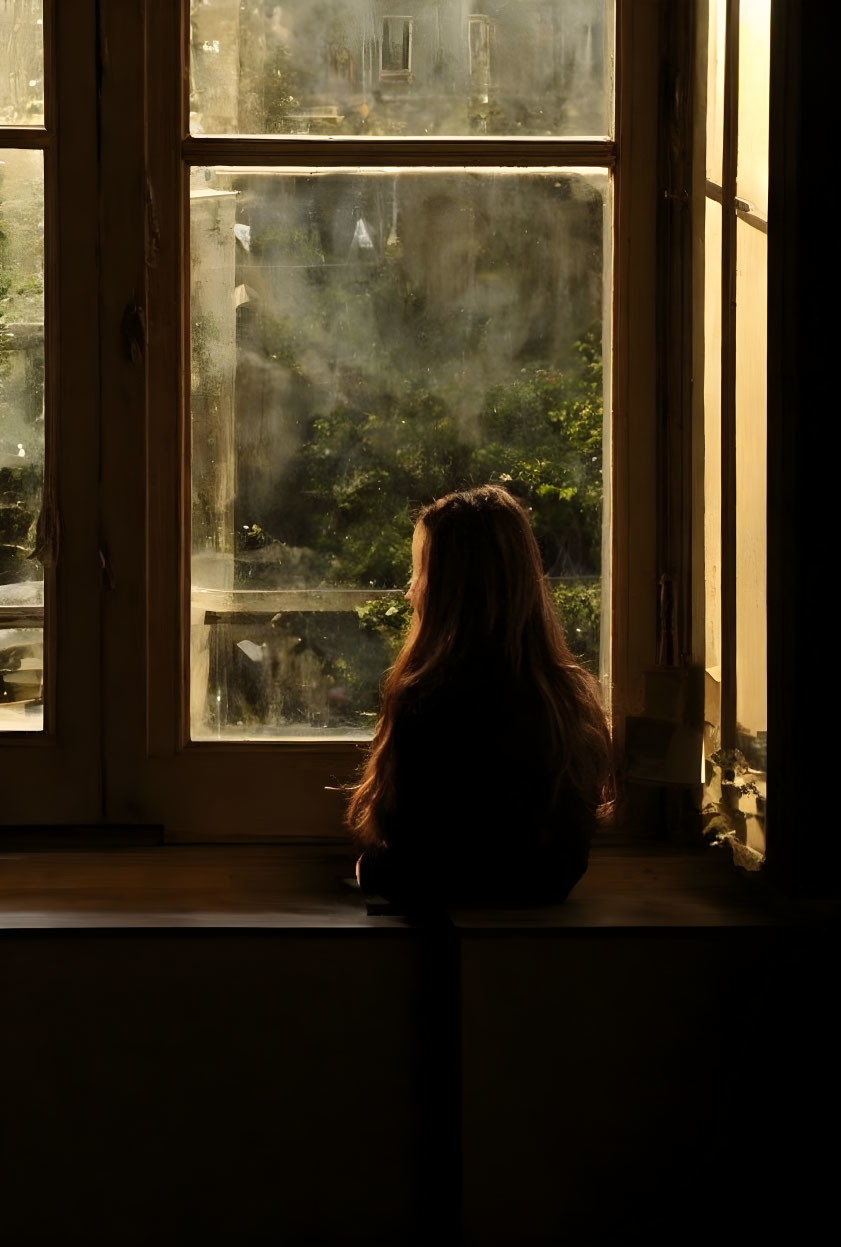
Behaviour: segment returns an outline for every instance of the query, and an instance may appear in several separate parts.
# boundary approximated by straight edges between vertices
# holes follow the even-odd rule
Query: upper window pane
[[[44,118],[43,9],[43,0],[3,0],[0,4],[0,125],[42,125]]]
[[[739,59],[738,159],[737,194],[749,203],[752,209],[761,216],[767,216],[768,206],[769,103],[770,97],[770,0],[740,0]]]
[[[43,618],[43,569],[33,555],[36,544],[36,524],[41,505],[44,467],[43,215],[43,157],[40,151],[0,150],[0,730],[34,730],[42,728]]]
[[[530,507],[547,574],[573,650],[598,671],[602,524],[602,330],[607,178],[606,170],[278,170],[194,169],[191,193],[191,346],[192,500],[191,712],[193,739],[367,735],[377,719],[380,683],[407,631],[413,509],[454,489],[501,480]]]
[[[720,186],[722,181],[723,151],[724,85],[726,18],[726,0],[709,0],[709,16],[707,52],[706,160],[706,177]]]
[[[612,131],[613,0],[414,0],[404,8],[368,0],[292,0],[284,4],[241,4],[239,0],[191,0],[191,133],[376,136],[479,135],[538,136],[606,135]]]

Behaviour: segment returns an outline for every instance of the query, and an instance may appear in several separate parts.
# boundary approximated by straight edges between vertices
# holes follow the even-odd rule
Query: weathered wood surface
[[[163,927],[206,928],[404,928],[402,917],[368,917],[361,897],[342,881],[353,876],[354,854],[350,845],[321,852],[284,846],[163,846],[144,848],[0,853],[0,929]],[[451,919],[458,930],[527,930],[726,927],[762,925],[791,918],[790,911],[757,900],[749,883],[739,878],[721,849],[683,854],[663,851],[595,850],[588,873],[564,905],[528,910],[452,910]]]

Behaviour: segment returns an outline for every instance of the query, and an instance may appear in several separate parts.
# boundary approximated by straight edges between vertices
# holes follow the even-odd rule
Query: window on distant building
[[[381,78],[406,78],[410,75],[412,67],[412,51],[413,21],[412,17],[385,16],[382,25],[381,60]]]

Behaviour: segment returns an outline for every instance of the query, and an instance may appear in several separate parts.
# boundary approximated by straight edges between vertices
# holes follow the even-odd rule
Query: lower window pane
[[[43,657],[43,575],[40,563],[34,558],[36,524],[41,505],[44,465],[43,231],[43,157],[38,151],[7,150],[0,152],[0,731],[40,730],[43,726],[42,693]]]
[[[746,781],[756,789],[740,799],[740,809],[746,813],[749,845],[764,852],[764,812],[767,723],[767,549],[766,526],[767,492],[767,235],[740,220],[737,226],[736,514],[736,742],[752,771]]]
[[[606,171],[278,170],[203,168],[193,171],[191,195],[191,343],[192,489],[191,728],[193,739],[366,736],[374,725],[382,676],[405,636],[413,509],[454,489],[498,479],[530,505],[544,561],[573,649],[598,670],[602,511],[602,309],[607,181]]]

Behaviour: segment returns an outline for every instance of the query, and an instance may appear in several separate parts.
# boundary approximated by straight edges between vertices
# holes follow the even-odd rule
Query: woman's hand
[[[365,855],[360,855],[356,863],[355,871],[357,883],[361,886],[361,867],[362,857]]]

